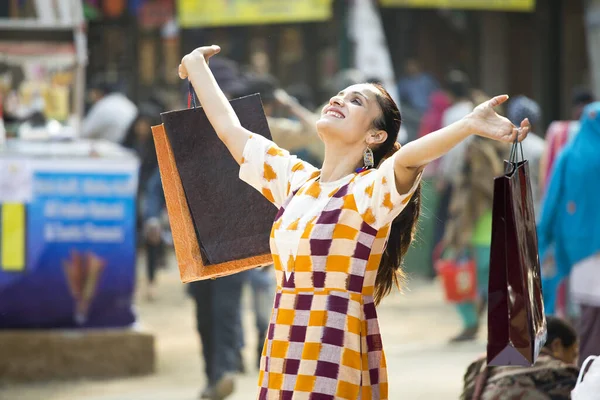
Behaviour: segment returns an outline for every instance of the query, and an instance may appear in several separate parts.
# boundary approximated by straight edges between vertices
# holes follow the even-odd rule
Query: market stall
[[[6,146],[0,152],[0,329],[29,328],[116,327],[130,326],[135,320],[132,310],[135,272],[135,210],[138,161],[118,145],[106,142],[76,141],[58,143],[36,142],[9,139]]]
[[[81,1],[64,0],[45,8],[49,2],[36,1],[33,15],[0,20],[0,106],[4,129],[0,143],[0,329],[78,328],[83,327],[128,327],[135,322],[132,306],[134,287],[136,252],[136,200],[138,173],[138,159],[119,145],[101,141],[85,141],[78,139],[84,107],[86,55],[87,51]]]

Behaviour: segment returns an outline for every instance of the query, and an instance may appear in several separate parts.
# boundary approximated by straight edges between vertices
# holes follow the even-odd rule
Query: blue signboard
[[[75,169],[64,171],[52,169],[32,168],[32,197],[29,202],[17,203],[4,202],[0,204],[0,329],[35,328],[119,327],[131,325],[135,320],[132,308],[135,277],[136,245],[135,237],[137,177],[137,167],[105,172],[100,167],[97,172],[80,172]]]

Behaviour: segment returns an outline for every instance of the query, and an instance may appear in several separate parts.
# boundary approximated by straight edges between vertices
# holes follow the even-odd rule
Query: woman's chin
[[[331,118],[326,116],[322,116],[316,123],[317,130],[325,134],[329,134],[337,131],[340,130],[339,126],[340,125],[335,122],[339,122]]]

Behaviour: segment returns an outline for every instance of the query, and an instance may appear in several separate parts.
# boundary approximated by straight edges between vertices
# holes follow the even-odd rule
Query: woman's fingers
[[[519,143],[520,142],[526,138],[530,131],[530,125],[528,120],[526,119],[527,120],[523,120],[520,127],[513,126],[509,141],[513,143],[516,139]]]
[[[526,138],[529,133],[531,127],[527,126],[526,127],[520,128],[519,132],[518,141],[520,142]]]
[[[507,101],[509,97],[508,95],[498,95],[500,96],[496,96],[490,100],[488,104],[492,107],[496,107]]]
[[[208,50],[205,56],[207,60],[211,57],[219,53],[221,50],[220,46],[216,45],[211,45],[208,49]]]
[[[518,130],[518,140],[519,142],[526,138],[527,134],[528,135],[531,128],[529,120],[526,118],[521,122],[520,127]]]
[[[216,45],[210,45],[212,46],[207,46],[201,47],[195,50],[201,54],[207,62],[213,56],[217,54],[221,51],[220,47]]]
[[[187,76],[187,72],[185,68],[181,63],[178,68],[178,74],[181,79],[186,79],[188,75]]]
[[[186,79],[188,76],[188,72],[186,66],[188,67],[200,59],[204,59],[204,61],[208,62],[209,58],[217,54],[221,51],[220,47],[216,45],[212,45],[210,46],[206,46],[200,47],[196,49],[182,58],[181,62],[178,68],[178,74],[181,79]]]

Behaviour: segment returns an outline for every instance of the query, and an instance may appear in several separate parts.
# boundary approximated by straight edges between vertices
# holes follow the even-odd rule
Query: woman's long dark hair
[[[402,261],[409,248],[415,233],[420,212],[421,197],[420,184],[403,211],[394,220],[391,225],[389,237],[386,248],[381,259],[376,277],[374,296],[375,305],[379,303],[382,299],[390,293],[394,285],[399,286],[404,277],[402,269]],[[374,120],[374,129],[387,131],[387,140],[377,148],[373,149],[375,166],[379,165],[384,159],[392,155],[400,147],[396,146],[397,137],[401,126],[401,115],[398,107],[387,91],[380,84],[371,84],[378,90],[377,101],[382,111],[381,116]]]

